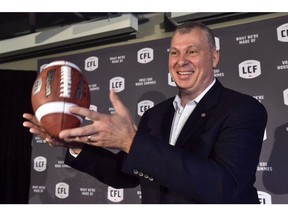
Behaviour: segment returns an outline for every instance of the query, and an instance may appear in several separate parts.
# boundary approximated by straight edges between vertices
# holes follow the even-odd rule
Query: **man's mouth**
[[[189,75],[194,73],[194,71],[177,71],[177,74],[182,75]]]

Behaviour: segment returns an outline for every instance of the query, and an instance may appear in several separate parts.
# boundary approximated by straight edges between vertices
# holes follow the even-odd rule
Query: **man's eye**
[[[175,51],[170,51],[170,55],[173,56],[177,56],[177,52]]]
[[[187,53],[187,55],[192,56],[193,56],[197,55],[197,51],[193,50],[188,50]]]

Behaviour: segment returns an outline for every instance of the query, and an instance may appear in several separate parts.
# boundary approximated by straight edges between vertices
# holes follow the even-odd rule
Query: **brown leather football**
[[[72,106],[77,106],[89,108],[90,104],[90,93],[88,84],[84,76],[78,66],[68,61],[55,61],[46,65],[38,75],[33,86],[31,97],[32,106],[36,117],[40,123],[41,126],[54,138],[58,139],[59,132],[65,129],[79,127],[83,121],[82,117],[70,113],[68,109]]]

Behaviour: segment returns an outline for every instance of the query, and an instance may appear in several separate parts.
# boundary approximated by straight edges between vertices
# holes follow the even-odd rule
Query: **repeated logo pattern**
[[[214,30],[217,50],[220,50],[220,62],[214,70],[214,74],[225,86],[252,96],[266,107],[269,117],[268,125],[263,136],[263,146],[257,170],[255,187],[258,191],[259,200],[261,204],[282,203],[288,203],[288,191],[287,182],[288,176],[286,160],[287,156],[288,116],[288,30],[287,17],[278,17],[270,20],[266,20],[229,27],[218,28]],[[109,90],[113,88],[131,112],[137,124],[144,112],[160,102],[177,94],[176,84],[171,77],[168,70],[168,54],[170,38],[157,39],[159,40],[119,46],[66,56],[65,59],[69,60],[79,66],[88,80],[91,94],[91,104],[90,109],[106,113],[111,113],[115,111],[108,98]],[[98,181],[92,177],[71,168],[64,163],[65,149],[57,148],[50,148],[36,136],[33,141],[33,167],[31,174],[30,203],[141,203],[141,188],[125,189],[115,189]],[[39,64],[39,72],[45,64],[49,63],[52,59],[40,59]],[[82,124],[88,124],[90,119],[86,119]]]

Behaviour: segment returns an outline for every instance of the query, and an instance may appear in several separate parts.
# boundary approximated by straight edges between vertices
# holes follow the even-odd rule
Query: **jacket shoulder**
[[[267,112],[265,106],[255,98],[253,96],[233,90],[228,88],[224,88],[222,94],[221,100],[222,102],[220,103],[229,103],[229,106],[232,107],[238,107],[238,108],[247,106],[248,107],[253,107],[259,111],[267,114]]]

